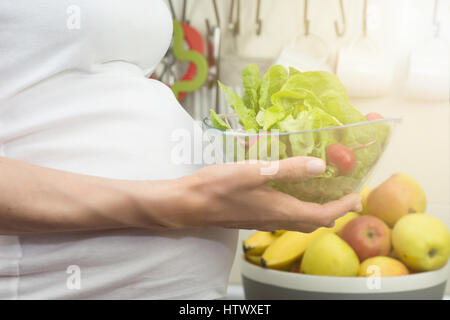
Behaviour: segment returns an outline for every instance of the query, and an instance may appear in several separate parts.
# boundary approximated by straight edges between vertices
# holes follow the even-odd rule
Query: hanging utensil
[[[186,17],[187,0],[183,0],[182,15],[182,23],[177,20],[172,0],[169,0],[169,4],[170,10],[174,19],[173,36],[172,44],[162,61],[160,66],[150,78],[156,78],[170,86],[179,100],[183,99],[187,93],[195,90],[201,87],[206,80],[207,72],[207,64],[204,56],[204,43],[201,34],[194,28],[184,21]],[[179,61],[185,61],[190,63],[185,73],[180,78],[177,63]],[[184,50],[184,43],[188,45],[188,50]]]
[[[190,21],[188,20],[186,20],[186,16],[187,4],[187,0],[183,0],[182,13],[182,22],[184,22],[188,24],[190,24]]]
[[[177,60],[189,62],[195,66],[195,76],[190,80],[182,79],[174,83],[171,89],[179,99],[179,94],[183,94],[197,90],[205,83],[208,73],[208,64],[203,54],[204,48],[203,40],[199,32],[188,24],[181,24],[176,20],[174,20],[174,29],[173,52]],[[193,47],[186,51],[183,46],[185,34],[190,40],[186,42]],[[187,74],[192,74],[194,67],[190,67]],[[197,50],[193,49],[197,47]]]
[[[309,36],[309,30],[310,22],[308,18],[308,0],[304,0],[304,7],[303,16],[304,30],[304,34],[305,36]]]
[[[240,0],[231,0],[231,5],[230,9],[229,18],[228,28],[231,32],[234,37],[238,36],[240,32]],[[233,17],[236,12],[236,18]]]
[[[208,82],[208,87],[210,92],[215,91],[215,98],[210,100],[208,108],[213,107],[217,113],[218,112],[219,104],[219,95],[218,84],[220,69],[220,61],[221,39],[220,17],[218,9],[216,0],[212,0],[213,5],[216,24],[215,26],[211,26],[208,19],[205,20],[207,32],[207,47],[209,71]],[[212,93],[208,96],[212,97]]]
[[[433,16],[433,20],[432,22],[435,30],[434,31],[434,37],[437,38],[438,38],[440,30],[440,22],[437,21],[438,4],[438,0],[435,0],[434,3]]]
[[[337,36],[340,37],[344,36],[344,35],[346,31],[346,20],[344,8],[343,4],[343,0],[339,0],[339,4],[342,21],[342,27],[341,31],[336,20],[334,23],[335,31]]]
[[[377,97],[387,94],[392,88],[394,72],[394,65],[392,57],[383,48],[379,43],[375,41],[368,35],[367,16],[367,0],[363,0],[361,35],[353,40],[350,44],[340,48],[338,55],[336,67],[336,73],[345,86],[350,97]]]
[[[423,42],[419,43],[411,50],[408,61],[408,71],[404,87],[404,94],[407,98],[412,99],[443,101],[448,101],[450,97],[449,89],[450,77],[450,62],[448,57],[450,56],[450,47],[447,41],[439,36],[440,26],[437,15],[438,11],[438,0],[434,1],[433,15],[431,23],[433,28],[432,35],[427,37]]]
[[[367,0],[364,0],[363,3],[363,12],[362,19],[363,17],[362,30],[363,30],[362,33],[363,37],[366,37],[367,35]]]
[[[183,99],[188,92],[194,91],[202,86],[206,80],[208,69],[207,63],[204,57],[204,43],[201,34],[193,27],[185,23],[181,23],[174,19],[173,43],[163,59],[160,65],[151,77],[159,80],[171,87],[179,100]],[[184,61],[189,62],[189,66],[186,72],[180,77],[177,65],[178,61]],[[184,49],[184,43],[186,43],[189,49],[187,50]]]
[[[172,0],[169,0],[169,5],[172,16],[173,19],[177,19],[176,16],[176,15],[173,4]]]
[[[258,37],[261,33],[262,27],[262,21],[260,17],[261,0],[257,0],[256,13],[256,34]]]
[[[280,55],[277,60],[276,64],[281,64],[287,67],[293,67],[299,69],[300,71],[319,70],[331,71],[331,66],[329,65],[330,49],[324,40],[320,37],[310,32],[310,21],[308,17],[308,0],[304,0],[303,17],[303,34],[299,33],[288,45],[283,48]]]
[[[234,53],[235,52],[237,52],[238,45],[237,44],[237,38],[240,33],[240,0],[231,0],[231,3],[227,28],[230,34],[231,34],[231,39]]]

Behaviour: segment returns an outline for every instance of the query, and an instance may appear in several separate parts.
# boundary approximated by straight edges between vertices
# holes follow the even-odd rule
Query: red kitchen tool
[[[200,33],[194,28],[185,22],[181,23],[183,30],[184,34],[184,38],[188,46],[189,50],[194,50],[204,55],[205,50],[204,45],[203,39]],[[181,79],[183,81],[192,81],[197,73],[197,66],[192,62],[191,62],[185,74]],[[180,92],[178,98],[180,100],[186,96],[187,92]]]
[[[162,62],[162,73],[155,72],[150,78],[156,78],[165,83],[173,89],[182,88],[187,88],[190,90],[196,87],[199,87],[205,82],[200,79],[196,79],[199,67],[202,68],[204,57],[205,48],[202,36],[194,27],[186,23],[174,20],[174,42]],[[190,61],[188,68],[181,78],[177,77],[176,63],[179,61]],[[181,91],[177,93],[177,98],[180,100],[186,96],[187,92]],[[185,43],[188,48],[186,51],[183,47]],[[192,81],[200,82],[193,86]],[[174,49],[174,45],[177,49],[176,53]],[[194,56],[194,60],[191,59],[193,54]],[[197,51],[199,55],[194,55]]]

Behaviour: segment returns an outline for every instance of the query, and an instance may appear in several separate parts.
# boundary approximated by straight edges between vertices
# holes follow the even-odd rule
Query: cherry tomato
[[[328,146],[326,150],[327,162],[336,166],[340,174],[350,174],[355,169],[356,163],[356,158],[353,150],[339,143],[335,143]]]
[[[365,117],[368,121],[372,121],[374,120],[381,119],[385,118],[380,114],[375,112],[372,112],[368,113]]]

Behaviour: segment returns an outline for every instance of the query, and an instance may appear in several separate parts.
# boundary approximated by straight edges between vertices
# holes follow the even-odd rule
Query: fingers
[[[273,191],[270,202],[265,202],[266,205],[271,207],[271,213],[266,215],[267,228],[272,230],[275,229],[282,229],[295,231],[308,232],[313,230],[319,227],[333,227],[335,220],[344,215],[350,211],[358,212],[362,210],[360,194],[350,194],[345,196],[338,200],[322,204],[301,201],[284,193]],[[309,225],[311,230],[304,227]],[[264,202],[263,198],[260,202]],[[279,222],[283,225],[278,225]]]
[[[263,220],[258,221],[259,225],[256,229],[262,230],[261,228],[269,230],[280,229],[305,232],[311,232],[320,227],[334,227],[334,221],[345,214],[350,211],[358,212],[362,210],[360,194],[350,194],[345,196],[338,200],[324,204],[320,204],[301,201],[291,196],[262,186],[260,189],[264,188],[269,196],[261,197],[258,202],[259,206],[268,210],[264,212]]]
[[[313,203],[303,203],[301,206],[311,214],[310,219],[316,223],[320,226],[332,227],[335,220],[344,215],[350,211],[359,212],[362,210],[361,200],[361,196],[358,194],[349,194],[338,200],[332,201],[322,205],[318,205]]]
[[[277,161],[247,161],[231,164],[237,172],[237,175],[241,178],[244,183],[252,185],[259,185],[264,184],[270,181],[293,181],[311,178],[321,174],[325,171],[326,165],[324,161],[318,158],[312,157],[293,157]]]
[[[321,159],[313,157],[293,157],[285,159],[278,161],[279,166],[278,170],[274,174],[265,176],[270,181],[278,180],[279,181],[290,181],[301,180],[311,178],[321,174],[325,172],[326,166],[325,162]]]

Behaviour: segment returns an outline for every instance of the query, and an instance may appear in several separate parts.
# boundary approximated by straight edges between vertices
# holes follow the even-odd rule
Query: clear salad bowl
[[[266,170],[260,174],[274,174],[277,168],[272,161],[297,156],[311,156],[322,158],[327,164],[327,170],[321,175],[310,179],[295,181],[278,181],[268,183],[272,188],[308,202],[323,203],[338,199],[347,194],[359,191],[372,174],[374,169],[385,151],[397,126],[401,120],[400,118],[385,118],[339,126],[311,130],[291,132],[280,132],[276,130],[264,131],[257,133],[250,133],[243,130],[237,115],[233,113],[217,115],[232,129],[224,130],[214,128],[212,118],[205,118],[203,124],[208,148],[212,151],[216,163],[235,162],[245,160],[268,160]]]

